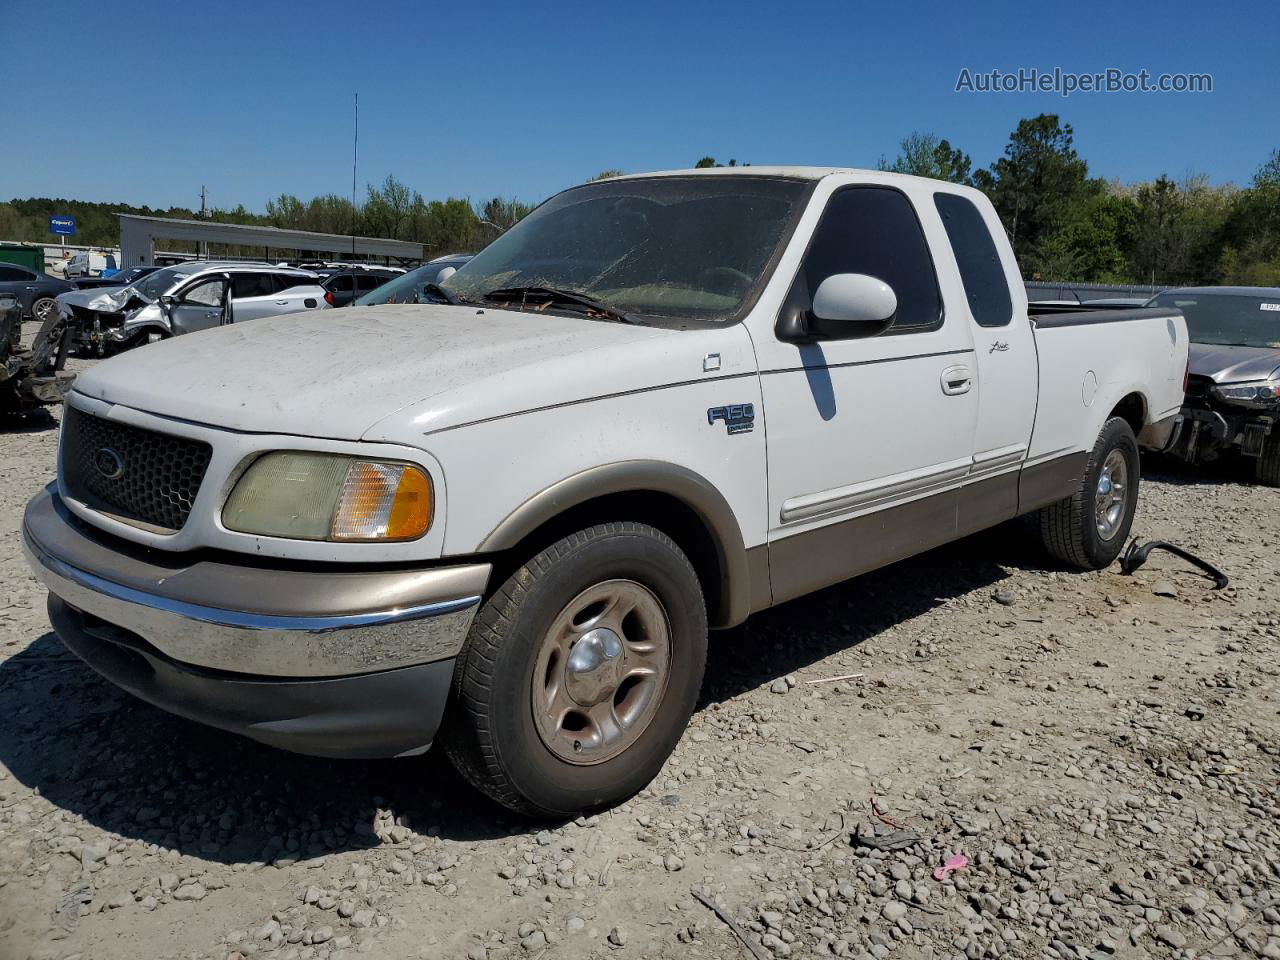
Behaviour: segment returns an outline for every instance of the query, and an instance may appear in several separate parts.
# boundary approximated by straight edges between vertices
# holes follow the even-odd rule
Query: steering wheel
[[[742,293],[751,285],[752,279],[750,275],[738,269],[726,266],[711,267],[704,271],[704,277],[720,292]]]

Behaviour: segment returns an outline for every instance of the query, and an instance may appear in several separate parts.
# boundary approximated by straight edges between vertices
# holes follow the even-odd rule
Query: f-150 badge
[[[729,435],[741,433],[752,432],[754,425],[754,405],[750,403],[713,407],[708,409],[707,414],[708,423],[712,425],[718,420],[724,420]]]

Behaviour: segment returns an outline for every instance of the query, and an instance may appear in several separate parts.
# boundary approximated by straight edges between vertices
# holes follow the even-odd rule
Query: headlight
[[[1264,381],[1255,381],[1215,386],[1211,388],[1211,394],[1221,400],[1255,406],[1265,406],[1274,404],[1280,401],[1280,381],[1272,379]]]
[[[416,539],[426,533],[431,524],[433,507],[431,483],[424,470],[404,462],[365,460],[346,456],[288,451],[267,453],[253,462],[236,484],[222,511],[223,526],[238,532],[293,539],[344,541],[395,541]]]

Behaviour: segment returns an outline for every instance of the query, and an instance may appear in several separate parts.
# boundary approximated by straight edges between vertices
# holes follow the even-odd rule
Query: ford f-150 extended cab
[[[1176,308],[1053,314],[1032,320],[1012,252],[991,204],[978,191],[947,183],[858,170],[754,167],[625,177],[578,186],[554,196],[451,276],[423,288],[428,303],[373,306],[220,328],[107,360],[80,376],[66,402],[57,480],[27,507],[23,538],[32,568],[48,587],[51,621],[66,645],[111,681],[163,709],[294,751],[339,758],[414,755],[438,741],[469,781],[513,810],[555,817],[618,802],[647,784],[675,746],[694,708],[704,670],[708,629],[735,626],[752,613],[1035,510],[1049,550],[1066,565],[1100,569],[1118,556],[1138,503],[1139,445],[1165,446],[1182,402],[1189,338]]]

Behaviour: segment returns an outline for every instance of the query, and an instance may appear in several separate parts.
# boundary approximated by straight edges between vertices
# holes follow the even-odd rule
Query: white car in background
[[[115,271],[117,267],[117,259],[115,254],[95,252],[80,252],[72,255],[64,267],[64,278],[71,279],[82,277],[94,277],[99,276],[105,271]]]
[[[102,356],[145,343],[227,324],[284,314],[329,309],[319,277],[310,271],[255,263],[193,261],[158,270],[127,286],[102,290],[73,291],[57,297],[59,314],[73,327],[73,344]]]

